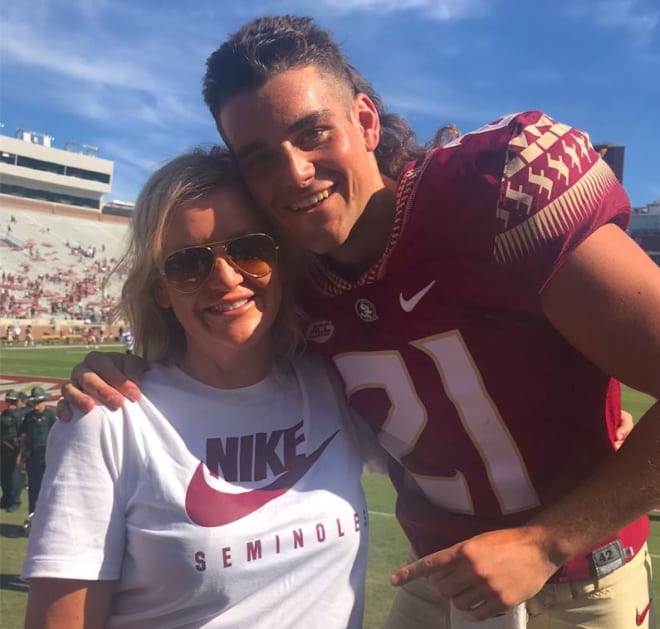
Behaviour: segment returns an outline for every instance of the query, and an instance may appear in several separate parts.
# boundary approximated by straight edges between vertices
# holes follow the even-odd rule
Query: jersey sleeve
[[[120,483],[122,459],[122,411],[111,412],[97,405],[91,412],[68,423],[57,422],[50,431],[46,453],[46,469],[31,530],[22,578],[44,577],[91,580],[112,580],[119,579],[124,552],[125,534],[124,511],[121,498]]]
[[[630,205],[628,198],[613,172],[591,145],[588,134],[554,120],[541,112],[528,112],[514,117],[509,124],[510,135],[508,141],[497,203],[494,254],[496,262],[520,277],[538,294],[561,265],[569,253],[600,227],[612,222],[625,229],[629,221]]]

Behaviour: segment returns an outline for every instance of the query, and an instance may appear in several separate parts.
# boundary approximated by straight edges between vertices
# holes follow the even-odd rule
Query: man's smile
[[[319,204],[324,200],[327,199],[334,190],[335,186],[331,186],[325,190],[308,195],[300,200],[290,204],[287,209],[297,212],[308,210]]]

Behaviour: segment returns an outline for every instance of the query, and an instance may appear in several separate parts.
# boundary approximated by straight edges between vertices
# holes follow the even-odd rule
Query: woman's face
[[[157,303],[164,308],[171,307],[184,330],[186,338],[186,353],[179,367],[195,378],[210,385],[226,388],[250,385],[266,376],[271,364],[271,329],[276,319],[282,297],[282,286],[277,266],[262,277],[254,278],[242,271],[226,257],[224,248],[214,248],[215,265],[201,286],[192,292],[181,292],[165,277],[161,279],[156,292]],[[175,210],[164,237],[161,268],[172,253],[183,248],[220,242],[251,234],[267,232],[268,228],[248,196],[240,187],[226,186],[200,199],[191,202]]]

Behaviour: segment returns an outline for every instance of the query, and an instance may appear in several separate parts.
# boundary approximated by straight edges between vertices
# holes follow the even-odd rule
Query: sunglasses
[[[264,234],[251,234],[229,240],[183,248],[172,253],[164,260],[163,273],[168,283],[178,292],[191,293],[199,290],[214,269],[217,257],[223,257],[238,271],[253,278],[261,278],[271,273],[277,261],[278,246],[270,235]]]

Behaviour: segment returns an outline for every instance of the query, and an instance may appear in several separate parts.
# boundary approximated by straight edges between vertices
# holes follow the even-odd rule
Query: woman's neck
[[[253,351],[240,350],[233,356],[226,355],[219,359],[215,356],[211,357],[194,352],[187,351],[182,360],[178,364],[179,368],[193,378],[205,384],[216,388],[225,389],[243,388],[260,382],[270,373],[273,362],[270,346],[266,349],[257,348]]]

